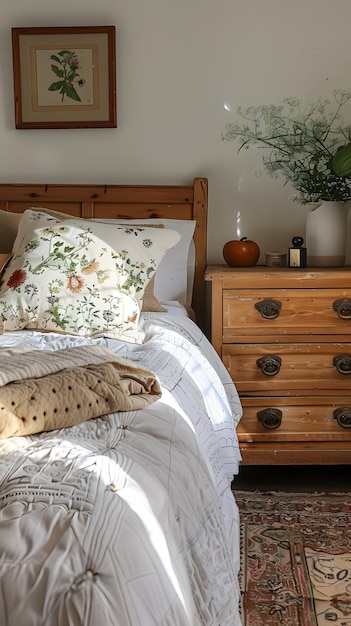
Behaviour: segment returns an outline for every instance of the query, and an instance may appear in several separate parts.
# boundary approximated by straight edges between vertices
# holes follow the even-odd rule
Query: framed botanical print
[[[89,26],[87,27],[54,27],[12,28],[12,35],[15,111],[15,123],[17,129],[92,128],[117,127],[116,80],[116,35],[114,26]]]

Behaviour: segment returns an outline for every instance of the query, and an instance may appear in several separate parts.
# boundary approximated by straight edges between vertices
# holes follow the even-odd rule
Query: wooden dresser
[[[247,268],[231,268],[227,266],[209,266],[204,278],[211,283],[211,340],[237,387],[243,406],[243,417],[237,429],[244,464],[351,464],[351,267],[298,269],[258,266]]]

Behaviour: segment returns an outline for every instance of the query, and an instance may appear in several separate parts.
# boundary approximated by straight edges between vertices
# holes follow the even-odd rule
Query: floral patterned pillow
[[[26,210],[22,216],[12,253],[12,259],[3,276],[0,292],[0,315],[4,322],[4,329],[10,331],[26,328],[95,337],[104,336],[136,343],[143,342],[144,333],[138,326],[141,300],[146,287],[166,251],[178,242],[179,234],[173,230],[113,225],[103,225],[80,220],[69,220],[61,221],[39,211]]]

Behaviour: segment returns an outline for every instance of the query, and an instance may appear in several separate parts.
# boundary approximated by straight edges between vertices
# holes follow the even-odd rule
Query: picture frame
[[[12,28],[12,43],[14,87],[15,123],[17,129],[66,129],[89,128],[117,128],[116,69],[116,33],[115,26],[92,26],[80,27],[42,27]]]

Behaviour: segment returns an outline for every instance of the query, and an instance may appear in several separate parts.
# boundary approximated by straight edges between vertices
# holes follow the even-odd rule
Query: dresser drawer
[[[302,289],[223,289],[223,343],[231,343],[234,339],[255,336],[264,338],[266,336],[272,337],[285,336],[288,342],[291,335],[306,336],[306,332],[311,336],[330,335],[337,336],[351,334],[351,291],[344,289]]]
[[[222,348],[222,359],[238,389],[239,393],[245,395],[277,396],[284,395],[326,395],[342,395],[349,393],[351,398],[351,343],[326,343],[270,344],[225,344]]]
[[[351,399],[349,395],[337,398],[332,404],[329,398],[318,397],[272,398],[267,403],[267,398],[242,398],[243,416],[237,427],[237,431],[240,442],[268,442],[327,441],[334,441],[351,442]]]
[[[243,464],[351,464],[351,267],[331,268],[279,268],[260,266],[245,268],[232,268],[221,265],[207,268],[206,279],[211,282],[211,341],[236,385],[243,408],[243,416],[237,427]]]

